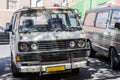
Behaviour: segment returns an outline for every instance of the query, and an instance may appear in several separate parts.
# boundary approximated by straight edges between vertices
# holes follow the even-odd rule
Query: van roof
[[[89,12],[93,12],[100,11],[113,10],[120,10],[120,6],[116,6],[112,7],[105,7],[93,9],[86,11]]]
[[[45,10],[46,9],[51,9],[52,10],[53,9],[60,10],[64,9],[63,10],[67,9],[65,10],[75,10],[69,7],[23,7],[23,8],[18,10],[13,13],[16,13],[22,11],[30,10],[35,9],[33,10],[37,9],[35,10],[39,9],[37,10],[41,9]]]

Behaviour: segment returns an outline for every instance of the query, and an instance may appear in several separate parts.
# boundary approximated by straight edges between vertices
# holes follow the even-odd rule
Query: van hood
[[[20,33],[20,35],[19,35],[21,38],[20,42],[21,41],[42,41],[55,40],[59,40],[72,39],[85,38],[86,38],[85,34],[83,30],[79,31],[77,31],[71,32],[67,31],[69,32],[65,31],[57,32],[39,32],[25,33]]]

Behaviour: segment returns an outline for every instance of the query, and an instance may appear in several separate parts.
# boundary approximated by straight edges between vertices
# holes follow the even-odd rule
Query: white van
[[[93,52],[93,50],[96,51],[104,56],[108,57],[112,69],[116,70],[120,68],[119,64],[120,62],[120,37],[119,39],[120,35],[120,8],[119,6],[117,7],[108,7],[95,9],[86,11],[85,17],[83,23],[83,29],[85,30],[86,34],[86,35],[90,40],[92,42],[91,49],[92,53],[91,51],[90,57],[94,57],[95,56],[95,52]]]
[[[17,11],[14,13],[12,19],[11,24],[9,27],[9,31],[11,28],[10,37],[10,42],[11,60],[11,64],[13,76],[16,77],[20,76],[20,73],[41,73],[39,74],[58,72],[69,70],[75,71],[79,72],[79,67],[84,66],[85,66],[87,62],[85,59],[86,55],[87,57],[87,52],[89,49],[86,44],[87,40],[85,34],[80,25],[78,16],[75,10],[67,7],[42,7],[38,8],[31,8],[21,9]]]

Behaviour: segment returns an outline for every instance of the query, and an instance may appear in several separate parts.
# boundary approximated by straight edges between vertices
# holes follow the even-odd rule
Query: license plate
[[[61,71],[65,70],[65,66],[56,66],[52,67],[48,67],[46,68],[46,72],[52,72]]]

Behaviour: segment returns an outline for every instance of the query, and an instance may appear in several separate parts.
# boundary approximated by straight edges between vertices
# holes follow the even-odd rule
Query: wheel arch
[[[91,40],[87,38],[87,42],[90,41],[91,43]]]

